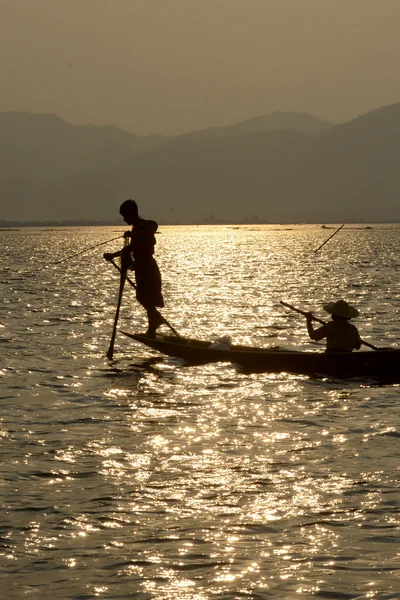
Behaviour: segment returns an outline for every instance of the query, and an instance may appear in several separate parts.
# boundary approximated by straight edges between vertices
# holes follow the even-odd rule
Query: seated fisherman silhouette
[[[312,323],[313,313],[307,313],[306,320],[308,332],[311,339],[315,341],[319,341],[326,338],[326,352],[330,353],[337,352],[347,352],[360,349],[361,345],[361,339],[357,327],[349,322],[349,320],[358,316],[360,312],[344,300],[339,300],[334,303],[329,303],[323,306],[324,310],[330,314],[332,319],[328,322],[315,330]]]

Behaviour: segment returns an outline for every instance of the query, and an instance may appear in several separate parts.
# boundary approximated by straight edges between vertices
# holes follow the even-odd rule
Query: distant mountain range
[[[163,136],[155,135],[144,137],[128,133],[114,126],[72,125],[55,115],[33,114],[26,112],[2,112],[0,116],[0,179],[11,178],[52,178],[66,176],[84,171],[96,171],[113,167],[131,156],[133,152],[142,152],[160,144],[168,139]]]
[[[318,135],[332,128],[333,123],[324,120],[307,113],[294,113],[276,111],[268,115],[259,116],[226,126],[214,127],[188,133],[179,137],[182,139],[212,139],[224,137],[229,137],[243,134],[267,132],[268,131],[292,131],[313,136]]]
[[[116,221],[120,202],[129,197],[136,197],[142,214],[162,222],[187,222],[257,220],[265,222],[400,221],[400,173],[397,165],[400,145],[400,103],[387,107],[383,107],[345,123],[336,125],[308,114],[276,112],[227,126],[207,129],[170,138],[158,135],[138,136],[113,127],[78,126],[68,123],[56,116],[14,112],[0,113],[0,221],[88,220],[93,221]]]

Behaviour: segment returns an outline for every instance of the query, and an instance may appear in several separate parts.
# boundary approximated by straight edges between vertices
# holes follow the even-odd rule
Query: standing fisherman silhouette
[[[138,301],[146,310],[148,319],[148,328],[145,335],[149,337],[155,337],[157,328],[164,323],[164,319],[156,307],[164,308],[164,303],[161,290],[162,284],[161,275],[156,261],[153,256],[156,242],[155,235],[159,225],[154,221],[142,219],[139,215],[137,203],[130,198],[120,205],[120,212],[125,222],[132,226],[132,230],[125,232],[124,237],[130,238],[130,244],[116,253],[106,253],[102,256],[109,261],[126,253],[132,255],[133,261],[128,267],[135,271],[136,289],[136,297]]]

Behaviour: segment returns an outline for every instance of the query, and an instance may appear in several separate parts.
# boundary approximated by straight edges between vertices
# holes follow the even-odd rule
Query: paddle
[[[163,321],[169,328],[174,334],[175,336],[180,337],[182,337],[180,335],[168,321],[162,316]],[[112,259],[112,260],[108,261],[121,273],[121,269],[116,262]],[[136,284],[128,277],[130,276],[126,276],[125,278],[134,289],[136,289]]]
[[[106,357],[111,360],[113,358],[115,338],[116,338],[117,327],[122,298],[126,276],[127,266],[127,257],[122,254],[121,261],[121,268],[118,267],[120,274],[120,280],[118,300],[117,305],[112,334],[109,347],[107,352]],[[125,247],[127,243],[127,240],[125,240]]]
[[[329,240],[341,230],[344,226],[344,224],[343,224],[322,244],[313,252],[316,253],[329,241]]]
[[[61,260],[53,263],[49,263],[52,265],[56,265],[60,264],[77,256],[85,252],[99,247],[108,243],[116,240],[121,238],[121,235],[119,236],[103,242],[86,248],[81,251]]]
[[[283,301],[280,301],[280,305],[281,304],[286,307],[293,311],[303,315],[307,317],[310,314],[306,312],[295,307],[294,306]],[[379,348],[361,339],[361,343],[366,346],[369,347],[374,350],[379,350]],[[312,320],[313,320],[320,323],[321,324],[325,324],[326,322],[312,315]]]

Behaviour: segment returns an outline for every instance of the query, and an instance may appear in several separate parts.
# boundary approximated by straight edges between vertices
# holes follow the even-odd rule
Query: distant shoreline
[[[89,221],[81,220],[77,221],[69,220],[63,221],[0,221],[0,231],[13,230],[17,228],[34,227],[52,227],[57,228],[62,227],[111,226],[124,227],[120,220],[116,221]],[[159,226],[190,226],[213,225],[231,225],[235,226],[246,225],[320,225],[324,228],[329,228],[320,221],[265,221],[245,220],[239,221],[216,219],[210,220],[206,219],[202,221],[179,222],[175,221],[166,221],[162,220],[158,221]],[[339,225],[344,223],[346,225],[361,225],[365,227],[372,224],[399,224],[400,222],[396,220],[390,221],[372,221],[366,222],[362,220],[334,221],[324,221],[330,225]]]

